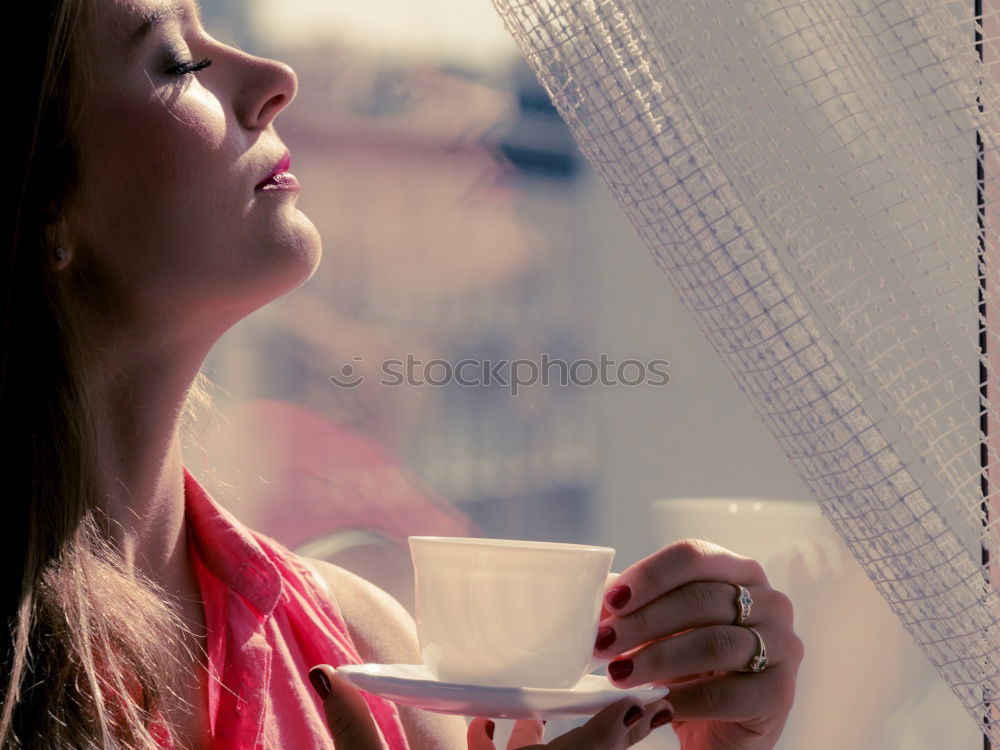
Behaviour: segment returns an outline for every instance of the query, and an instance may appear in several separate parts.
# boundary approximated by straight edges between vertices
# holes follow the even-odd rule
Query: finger
[[[746,627],[725,625],[702,627],[674,636],[649,643],[609,663],[607,667],[608,676],[617,687],[632,687],[652,682],[668,682],[689,675],[715,671],[736,672],[746,667],[758,652],[759,644],[755,635]],[[798,638],[788,631],[782,637],[769,629],[758,629],[765,644],[768,665],[774,666],[786,661],[798,658]]]
[[[708,720],[743,722],[784,715],[791,707],[794,699],[795,667],[782,665],[758,674],[726,674],[671,686],[670,699],[673,706],[675,721]]]
[[[513,750],[539,744],[543,741],[544,728],[543,721],[536,719],[520,719],[514,723],[507,746],[508,750]]]
[[[332,666],[323,664],[310,670],[310,678],[322,698],[327,722],[332,736],[337,745],[362,750],[383,750],[382,740],[366,701],[360,692],[351,685],[337,676]],[[320,673],[326,681],[319,677]]]
[[[468,750],[495,750],[495,745],[493,741],[495,730],[495,721],[481,717],[476,717],[470,723],[467,732],[467,744]]]
[[[605,585],[605,589],[609,589],[614,586],[621,574],[614,572],[608,574]],[[601,609],[600,620],[603,620],[613,613],[609,608],[607,602],[602,597],[602,605]]]
[[[645,716],[645,709],[635,699],[629,698],[615,703],[605,708],[581,726],[559,736],[544,746],[549,750],[619,750],[630,746],[629,733]]]
[[[649,641],[662,638],[697,627],[734,624],[739,609],[737,601],[738,591],[734,584],[700,581],[683,585],[628,614],[611,616],[601,621],[595,647],[596,656],[620,654]],[[765,620],[792,629],[792,603],[786,595],[771,588],[754,586],[749,588],[753,602],[751,613],[745,624],[758,626]]]
[[[667,546],[627,568],[605,592],[605,600],[610,611],[619,614],[628,614],[681,586],[696,581],[738,581],[744,585],[767,586],[767,578],[760,564],[753,559],[736,554],[710,542],[685,538]]]
[[[672,705],[667,699],[660,699],[645,706],[645,712],[642,718],[628,731],[627,746],[632,746],[644,739],[655,729],[671,722],[674,717],[674,710]]]

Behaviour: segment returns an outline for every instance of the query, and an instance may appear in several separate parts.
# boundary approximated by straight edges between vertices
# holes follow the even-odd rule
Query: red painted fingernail
[[[624,716],[623,719],[625,726],[631,726],[641,719],[645,712],[643,708],[639,706],[633,705],[628,710]]]
[[[598,630],[595,645],[596,650],[603,650],[610,646],[616,640],[616,633],[611,627],[605,626],[601,626]]]
[[[487,720],[485,726],[485,730],[488,737],[491,741],[494,739],[495,727],[495,722],[492,720]]]
[[[669,709],[664,709],[655,714],[652,718],[650,724],[650,728],[657,728],[672,721],[674,717],[673,711]]]
[[[605,600],[610,607],[618,609],[624,606],[631,599],[631,589],[626,585],[618,585],[611,588],[606,592]]]
[[[618,681],[625,679],[632,674],[634,667],[633,663],[631,659],[616,661],[609,663],[607,668],[609,674],[613,680]]]
[[[309,673],[309,680],[323,701],[330,695],[332,688],[327,677],[323,671],[318,668],[313,668]]]

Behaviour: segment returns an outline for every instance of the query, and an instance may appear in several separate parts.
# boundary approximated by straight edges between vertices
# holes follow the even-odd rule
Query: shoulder
[[[365,661],[383,663],[419,663],[422,659],[419,649],[414,620],[402,605],[393,597],[371,582],[339,566],[320,559],[302,558],[313,566],[333,592],[351,636],[360,655]]]
[[[363,661],[377,663],[420,663],[422,659],[413,618],[397,600],[377,586],[363,578],[341,567],[320,559],[303,558],[314,567],[333,591],[351,637]],[[411,747],[464,750],[466,724],[460,717],[434,714],[399,704],[399,713]]]

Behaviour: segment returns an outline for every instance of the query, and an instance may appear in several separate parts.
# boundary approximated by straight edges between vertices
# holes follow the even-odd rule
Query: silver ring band
[[[755,628],[745,625],[740,626],[748,630],[755,636],[757,643],[757,651],[745,667],[738,671],[743,672],[758,673],[764,671],[768,663],[768,659],[766,653],[766,648],[762,636]]]
[[[750,615],[753,604],[753,600],[747,588],[741,585],[736,584],[732,584],[737,590],[737,596],[736,600],[737,614],[733,625],[744,626]]]

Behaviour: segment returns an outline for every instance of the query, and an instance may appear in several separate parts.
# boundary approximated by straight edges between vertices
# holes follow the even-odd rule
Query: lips
[[[298,190],[299,186],[298,182],[294,175],[288,172],[290,165],[290,153],[286,152],[279,160],[267,177],[255,186],[255,191],[288,190]]]

